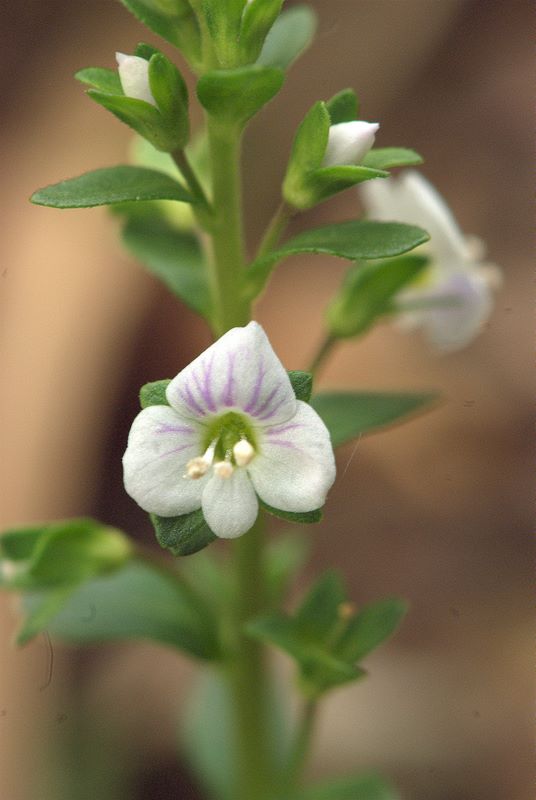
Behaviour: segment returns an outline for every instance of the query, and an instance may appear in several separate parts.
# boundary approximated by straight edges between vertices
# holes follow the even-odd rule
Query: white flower
[[[375,140],[375,136],[380,124],[357,120],[330,125],[328,142],[322,165],[324,167],[339,165],[355,165],[360,163],[373,145]]]
[[[317,413],[307,403],[296,400],[288,375],[275,354],[261,326],[252,321],[245,327],[230,330],[173,379],[165,391],[169,406],[152,406],[142,410],[133,423],[123,461],[126,492],[146,511],[166,517],[185,514],[201,508],[211,530],[221,538],[236,538],[251,528],[258,514],[258,496],[268,505],[287,512],[307,512],[322,507],[335,477],[334,457],[328,431]]]
[[[498,268],[482,261],[484,254],[483,243],[475,238],[464,236],[448,206],[430,183],[418,172],[409,170],[396,179],[374,180],[362,184],[360,191],[366,209],[370,218],[385,221],[397,221],[422,227],[430,234],[430,240],[422,249],[431,259],[430,265],[411,287],[405,289],[396,297],[401,313],[400,322],[407,327],[422,327],[431,344],[441,351],[453,351],[465,346],[478,334],[489,317],[493,307],[493,290],[500,285],[500,272]]]
[[[151,91],[149,80],[149,62],[145,59],[137,56],[129,55],[117,52],[116,57],[121,84],[125,95],[132,98],[142,100],[155,106],[157,105]]]

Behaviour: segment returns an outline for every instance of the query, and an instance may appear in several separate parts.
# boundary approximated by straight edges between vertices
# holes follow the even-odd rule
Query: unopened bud
[[[128,97],[144,101],[152,105],[157,106],[151,91],[149,80],[149,62],[145,59],[138,56],[129,55],[117,52],[116,57],[119,75],[124,94]]]
[[[340,165],[358,165],[373,146],[375,139],[375,135],[379,128],[379,124],[362,121],[354,121],[344,122],[330,126],[328,142],[322,165],[324,167]]]

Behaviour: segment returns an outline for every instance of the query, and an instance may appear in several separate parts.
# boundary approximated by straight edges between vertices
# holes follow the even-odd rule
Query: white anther
[[[243,438],[235,444],[233,448],[233,454],[236,465],[241,467],[249,464],[255,456],[255,450],[247,439]]]
[[[203,456],[196,457],[187,462],[185,477],[196,480],[204,476],[212,464],[214,457],[217,440],[214,440],[207,449]]]
[[[232,464],[228,459],[224,461],[216,462],[213,468],[215,475],[221,478],[227,479],[231,477],[234,471],[234,468]]]

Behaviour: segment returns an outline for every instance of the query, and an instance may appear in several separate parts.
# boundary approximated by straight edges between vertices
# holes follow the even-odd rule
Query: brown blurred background
[[[340,477],[330,498],[326,524],[310,532],[315,542],[314,570],[328,565],[342,568],[358,603],[390,593],[409,597],[412,612],[397,638],[369,661],[370,679],[333,695],[323,713],[311,771],[314,776],[374,766],[392,776],[408,800],[527,800],[532,783],[529,764],[529,483],[528,479],[530,398],[528,315],[530,241],[528,231],[532,11],[526,0],[315,0],[321,23],[316,44],[294,67],[283,93],[252,124],[245,143],[246,210],[252,244],[273,208],[294,128],[313,102],[352,85],[361,97],[363,117],[382,122],[378,144],[413,146],[426,156],[425,173],[449,200],[464,230],[487,240],[490,260],[503,266],[505,280],[493,318],[480,338],[462,353],[437,358],[418,337],[381,326],[363,341],[340,347],[321,381],[332,388],[438,389],[446,401],[439,409],[404,426],[366,439],[340,452]],[[208,343],[207,329],[121,251],[114,221],[102,210],[59,212],[27,204],[32,189],[95,167],[124,162],[129,134],[113,117],[89,101],[70,74],[84,65],[113,65],[114,50],[131,51],[138,39],[160,43],[113,0],[2,1],[4,36],[1,48],[3,231],[1,282],[2,526],[88,513],[125,527],[151,542],[145,519],[121,490],[120,460],[141,383],[174,374]],[[121,784],[130,799],[198,798],[186,769],[175,765],[176,721],[193,672],[181,657],[142,643],[72,652],[55,644],[52,683],[46,688],[49,653],[43,638],[19,652],[10,645],[17,620],[12,600],[0,597],[0,796],[2,800],[122,799]],[[300,257],[282,266],[257,313],[288,368],[304,368],[321,335],[323,306],[345,270],[341,261]],[[351,190],[297,221],[294,229],[357,214],[359,203]]]

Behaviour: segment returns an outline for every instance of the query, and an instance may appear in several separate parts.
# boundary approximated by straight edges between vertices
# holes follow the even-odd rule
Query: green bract
[[[289,68],[292,64],[311,45],[317,26],[317,19],[316,14],[312,8],[306,5],[297,5],[283,11],[276,20],[268,34],[256,63],[265,66],[278,67],[285,70]],[[257,5],[260,6],[260,0],[257,0]]]
[[[224,122],[230,123],[243,124],[255,114],[269,101],[275,96],[283,84],[284,74],[281,69],[255,66],[251,66],[228,70],[222,70],[207,72],[199,81],[197,87],[198,98],[206,110],[214,117]]]
[[[338,293],[333,299],[327,309],[327,317],[328,329],[331,335],[340,338],[352,337],[363,333],[372,326],[375,321],[390,311],[392,299],[406,286],[414,281],[427,265],[428,261],[427,257],[416,255],[408,255],[399,258],[359,265],[349,270]]]
[[[191,63],[194,68],[199,68],[201,56],[201,41],[199,27],[195,14],[188,0],[120,0],[143,24],[180,49]]]
[[[247,625],[249,634],[284,650],[298,663],[301,689],[307,697],[316,698],[332,688],[364,676],[366,672],[356,664],[386,639],[395,631],[406,611],[406,604],[401,600],[387,599],[365,606],[358,612],[348,600],[341,578],[337,573],[328,572],[314,584],[293,616],[277,612],[262,617]]]

